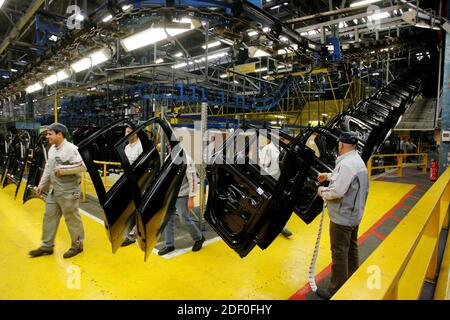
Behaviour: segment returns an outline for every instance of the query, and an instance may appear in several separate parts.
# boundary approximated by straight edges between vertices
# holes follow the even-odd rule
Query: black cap
[[[54,123],[47,127],[49,128],[46,129],[54,131],[56,133],[61,132],[65,138],[66,137],[68,136],[68,130],[66,126],[60,123]]]
[[[349,144],[356,145],[358,141],[358,136],[356,132],[350,131],[348,132],[342,132],[340,136],[339,137],[339,141],[343,143]]]

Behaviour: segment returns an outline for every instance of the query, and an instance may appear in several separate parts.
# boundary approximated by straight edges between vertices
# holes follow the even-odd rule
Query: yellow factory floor
[[[0,191],[0,299],[288,299],[307,284],[308,269],[315,242],[320,218],[307,226],[294,214],[288,223],[288,227],[294,234],[289,240],[279,236],[267,250],[255,249],[243,260],[222,241],[213,241],[207,244],[198,252],[188,252],[166,259],[153,253],[145,263],[143,253],[134,245],[121,249],[113,255],[103,226],[99,221],[82,214],[86,235],[85,252],[69,260],[62,259],[62,255],[71,245],[63,218],[59,227],[54,255],[35,258],[28,257],[28,251],[39,246],[40,242],[44,202],[35,198],[22,206],[21,200],[13,200],[15,186],[10,185]],[[372,181],[365,215],[360,228],[360,236],[368,230],[406,195],[415,185],[388,182]],[[316,269],[316,275],[330,264],[329,235],[324,231]],[[329,220],[325,218],[324,229],[328,230]]]

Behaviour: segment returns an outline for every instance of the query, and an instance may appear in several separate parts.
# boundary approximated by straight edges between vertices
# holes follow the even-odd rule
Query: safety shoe
[[[127,237],[123,243],[122,243],[121,247],[125,247],[130,245],[136,242],[136,240],[128,238]]]
[[[320,288],[318,287],[316,292],[315,293],[320,297],[325,300],[330,300],[332,296],[332,294],[328,291],[330,290]]]
[[[284,229],[281,231],[281,233],[284,237],[289,238],[291,235],[292,237],[292,232],[286,228],[282,228]]]
[[[63,254],[63,258],[65,258],[65,259],[73,257],[82,252],[83,252],[83,247],[79,247],[77,248],[71,247],[70,249]]]
[[[166,254],[175,250],[175,247],[171,246],[167,247],[165,247],[162,249],[158,251],[158,255],[162,256]]]
[[[53,254],[53,248],[43,247],[42,246],[37,249],[30,251],[29,254],[32,257],[37,257],[45,255],[49,255]]]
[[[192,248],[192,251],[199,251],[202,247],[203,244],[205,240],[205,238],[203,235],[202,238],[200,240],[196,241],[195,242]]]

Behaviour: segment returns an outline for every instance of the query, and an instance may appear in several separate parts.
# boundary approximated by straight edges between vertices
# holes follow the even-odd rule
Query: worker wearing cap
[[[43,174],[35,194],[39,196],[45,188],[51,187],[47,197],[43,225],[42,245],[37,249],[29,252],[32,257],[53,254],[54,240],[61,216],[63,215],[71,238],[72,246],[63,256],[65,258],[70,258],[78,254],[83,251],[83,245],[84,233],[82,221],[79,212],[79,206],[81,173],[86,170],[81,157],[76,146],[66,140],[68,133],[68,129],[63,125],[59,123],[54,123],[48,127],[46,136],[51,146],[48,153],[48,158]]]
[[[357,133],[353,132],[343,132],[339,138],[339,156],[336,160],[336,165],[332,173],[321,173],[318,177],[318,182],[330,181],[328,188],[321,185],[318,189],[318,195],[322,197],[326,202],[330,219],[330,238],[332,258],[332,270],[330,283],[328,289],[318,288],[316,293],[323,298],[328,299],[335,293],[356,270],[359,266],[359,257],[357,240],[358,238],[358,228],[362,218],[367,198],[369,186],[369,180],[366,166],[356,149],[357,141]]]

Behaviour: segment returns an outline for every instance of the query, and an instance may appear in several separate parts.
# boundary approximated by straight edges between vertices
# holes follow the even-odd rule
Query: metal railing
[[[374,300],[419,299],[425,279],[435,283],[438,270],[438,247],[440,234],[443,228],[448,228],[448,211],[450,199],[450,167],[443,174],[423,196],[408,214],[364,262],[332,298],[337,300],[341,299],[350,300],[355,299]]]
[[[102,178],[105,189],[105,190],[109,190],[109,189],[112,185],[108,184],[108,166],[112,166],[121,167],[121,163],[115,162],[100,161],[94,160],[95,165],[96,164],[103,165],[102,174]],[[88,176],[86,172],[83,172],[82,177],[82,201],[86,203],[87,185],[88,183],[92,185],[93,185],[92,181]]]
[[[415,153],[409,154],[405,153],[403,154],[376,154],[372,156],[369,160],[367,164],[368,174],[370,179],[372,176],[372,170],[379,169],[385,169],[398,168],[397,173],[401,178],[403,171],[403,167],[418,167],[422,166],[422,172],[427,174],[428,160],[428,154],[424,153]],[[381,158],[391,157],[395,157],[397,162],[395,165],[373,166],[373,158]],[[417,163],[404,163],[403,160],[406,157],[415,157],[419,157]],[[419,162],[420,158],[423,161]]]

